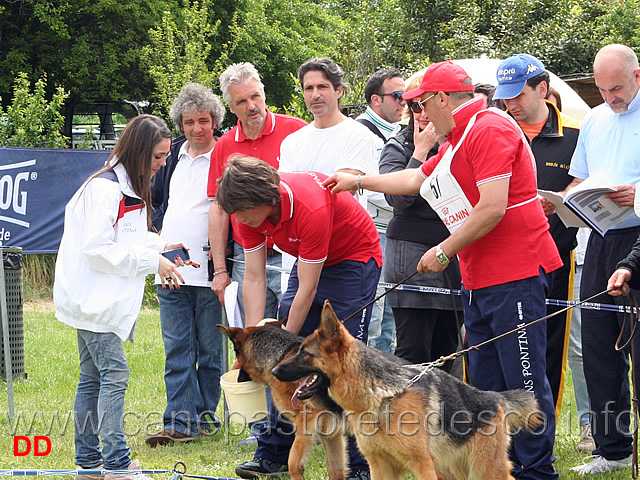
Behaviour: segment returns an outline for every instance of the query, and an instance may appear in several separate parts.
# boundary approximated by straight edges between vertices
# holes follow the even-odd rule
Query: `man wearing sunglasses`
[[[400,122],[406,101],[402,97],[404,91],[405,83],[400,72],[394,69],[382,69],[377,71],[369,78],[365,87],[365,97],[367,104],[367,110],[355,119],[364,125],[381,139],[381,146],[390,138],[396,135],[401,129]]]
[[[405,83],[400,72],[395,69],[381,69],[372,74],[365,87],[365,97],[367,104],[367,109],[356,120],[368,128],[376,137],[376,149],[378,158],[387,141],[401,131],[400,121],[406,104],[403,98]],[[392,310],[387,304],[385,297],[374,305],[373,312],[369,327],[369,336],[368,345],[388,353],[393,353],[395,341],[395,323]],[[381,244],[384,252],[386,240],[386,229],[393,215],[392,208],[381,195],[377,198],[371,195],[367,202],[367,208],[375,223],[381,238]],[[378,296],[385,291],[380,289]]]
[[[533,156],[526,139],[515,121],[503,112],[485,109],[484,100],[473,96],[473,83],[465,70],[447,60],[427,67],[420,86],[405,93],[404,98],[416,104],[411,107],[423,110],[437,135],[446,135],[447,142],[440,147],[438,154],[426,160],[420,168],[403,170],[382,175],[356,176],[338,172],[322,183],[335,192],[363,188],[394,195],[421,194],[441,218],[452,234],[425,253],[416,267],[420,273],[441,272],[447,267],[453,255],[458,255],[463,287],[464,320],[469,344],[475,345],[544,316],[546,312],[545,298],[549,288],[545,274],[562,267],[562,262],[550,233],[547,220],[538,199]],[[521,432],[514,437],[510,455],[513,462],[513,476],[519,480],[554,480],[558,478],[552,465],[555,430],[555,412],[551,390],[546,375],[546,324],[538,323],[470,353],[469,358],[470,379],[475,387],[485,390],[525,389],[535,395],[546,423],[541,427]]]

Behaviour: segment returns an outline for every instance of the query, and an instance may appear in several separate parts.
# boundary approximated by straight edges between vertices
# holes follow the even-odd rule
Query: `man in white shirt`
[[[164,239],[181,238],[190,248],[189,253],[192,260],[202,266],[198,268],[185,267],[181,272],[186,283],[178,289],[164,289],[158,284],[161,324],[166,357],[165,366],[165,378],[167,405],[163,418],[164,428],[158,434],[147,436],[146,443],[153,447],[177,442],[184,443],[203,435],[209,435],[219,427],[220,421],[214,416],[220,397],[220,376],[222,372],[222,338],[215,325],[222,322],[221,305],[208,277],[207,254],[202,247],[207,245],[209,204],[207,193],[207,182],[211,153],[220,134],[216,129],[224,117],[224,108],[221,101],[210,89],[198,84],[193,83],[184,86],[171,107],[170,114],[173,122],[184,135],[175,140],[165,167],[158,172],[154,187],[154,226]]]
[[[575,177],[564,193],[594,174],[603,173],[610,177],[616,191],[605,196],[623,207],[633,207],[637,194],[637,186],[640,181],[640,88],[640,68],[637,54],[626,45],[612,44],[602,48],[595,57],[593,69],[596,84],[605,102],[590,111],[584,119],[574,154],[571,160],[569,174]],[[596,445],[591,462],[571,468],[581,475],[603,473],[631,466],[634,449],[632,439],[631,401],[629,381],[629,348],[616,350],[616,340],[625,320],[624,315],[609,310],[583,310],[581,314],[582,328],[582,347],[584,371],[590,403],[592,433]],[[603,237],[593,233],[589,238],[584,260],[579,298],[588,298],[608,288],[608,278],[632,248],[640,234],[640,218],[633,214],[609,229]],[[601,296],[597,300],[603,303],[615,304],[613,297]],[[640,344],[635,336],[636,351]],[[634,289],[636,297],[640,292]],[[635,367],[639,365],[636,356]]]
[[[342,171],[357,174],[375,174],[378,170],[375,146],[375,137],[366,127],[341,113],[339,106],[347,87],[342,69],[334,62],[327,58],[314,58],[302,64],[298,72],[298,77],[303,90],[305,104],[314,116],[313,122],[288,136],[281,144],[279,171],[287,172],[298,171],[315,171],[327,174]],[[286,464],[286,455],[293,439],[273,434],[268,437],[261,438],[256,456],[268,458],[272,461]],[[351,471],[349,479],[369,479],[368,465],[356,447],[353,438],[349,438],[349,455]],[[292,288],[282,294],[279,318],[286,318],[295,292]],[[367,323],[363,340],[366,342]]]

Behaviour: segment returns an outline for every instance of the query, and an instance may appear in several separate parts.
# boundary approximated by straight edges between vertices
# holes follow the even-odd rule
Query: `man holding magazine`
[[[613,181],[617,192],[606,194],[607,198],[622,206],[632,208],[640,175],[640,70],[637,57],[629,47],[614,44],[602,48],[596,56],[594,63],[595,82],[605,102],[591,111],[584,120],[569,172],[575,178],[567,190],[593,175],[603,173]],[[628,350],[616,351],[615,346],[623,321],[622,314],[600,310],[582,310],[582,335],[584,368],[592,413],[592,432],[597,447],[592,462],[571,468],[583,475],[606,472],[627,467],[631,464],[632,440],[630,429],[630,394],[628,374]],[[602,235],[592,234],[587,245],[581,287],[581,298],[587,298],[606,289],[608,277],[616,270],[616,264],[629,253],[640,233],[640,217],[632,214]],[[614,296],[600,296],[597,300],[603,303],[614,303]],[[636,348],[640,347],[640,337],[636,337]],[[636,297],[640,291],[634,290]]]

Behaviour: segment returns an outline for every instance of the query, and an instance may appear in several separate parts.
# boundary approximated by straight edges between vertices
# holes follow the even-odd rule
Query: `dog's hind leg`
[[[512,464],[508,456],[508,451],[510,443],[510,438],[508,434],[501,426],[505,424],[503,418],[499,415],[496,420],[498,427],[492,435],[484,435],[481,433],[476,434],[473,439],[472,460],[470,465],[468,479],[471,480],[515,480],[511,473],[512,468]]]
[[[328,480],[344,480],[346,475],[346,467],[347,461],[346,444],[344,435],[340,434],[329,436],[319,436],[324,448],[327,466],[328,476]]]

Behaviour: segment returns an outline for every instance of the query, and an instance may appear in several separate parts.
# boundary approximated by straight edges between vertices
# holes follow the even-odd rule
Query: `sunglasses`
[[[408,105],[409,109],[414,113],[418,114],[423,112],[424,110],[424,104],[429,100],[438,94],[436,93],[432,94],[432,95],[421,101],[410,102]]]
[[[388,93],[377,93],[377,95],[382,97],[387,96],[392,96],[395,101],[399,103],[403,101],[402,95],[404,94],[404,90],[398,90]]]

